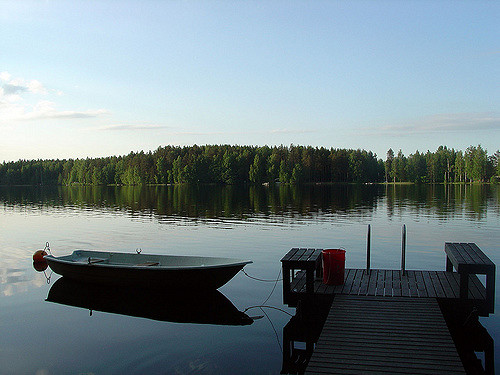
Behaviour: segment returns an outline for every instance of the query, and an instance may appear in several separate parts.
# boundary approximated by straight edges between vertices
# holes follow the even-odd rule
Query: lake
[[[124,302],[124,313],[99,311],[46,300],[52,287],[56,288],[58,275],[34,271],[31,255],[48,241],[53,255],[66,255],[77,249],[131,252],[141,249],[143,253],[234,257],[253,260],[244,270],[251,276],[272,281],[279,277],[281,257],[292,247],[346,248],[346,267],[364,268],[367,226],[372,225],[372,268],[400,268],[401,228],[404,223],[407,228],[407,269],[443,270],[445,266],[444,242],[475,242],[496,264],[500,264],[500,187],[492,185],[398,185],[214,186],[108,187],[0,187],[0,251],[2,258],[0,273],[0,374],[236,374],[279,374],[282,366],[283,328],[295,310],[282,304],[282,283],[262,282],[249,278],[241,272],[220,290],[222,302],[257,319],[251,325],[230,325],[231,321],[215,322],[210,320],[213,312],[205,297],[178,300],[167,293],[158,293],[147,306],[123,290],[112,294]],[[500,338],[499,303],[500,277],[496,279],[496,315],[480,319],[498,345]],[[275,308],[251,308],[264,304]],[[497,353],[496,366],[498,370],[500,359]],[[155,300],[163,309],[155,309]]]

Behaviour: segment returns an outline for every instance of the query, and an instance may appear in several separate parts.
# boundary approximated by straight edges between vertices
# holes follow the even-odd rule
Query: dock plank
[[[419,295],[418,289],[418,285],[415,274],[416,271],[406,271],[407,275],[407,279],[409,294],[409,296],[414,297],[418,297]]]
[[[424,283],[426,291],[427,291],[428,297],[436,297],[437,295],[433,284],[430,276],[430,272],[426,272],[422,271],[422,276]]]
[[[392,274],[393,282],[393,294],[395,297],[399,297],[402,296],[401,276],[401,271],[399,270],[394,270]]]
[[[385,273],[385,291],[384,296],[393,296],[393,279],[392,274],[393,276],[393,270],[386,270]]]
[[[370,270],[369,279],[369,283],[367,291],[367,295],[373,296],[376,295],[377,286],[377,282],[378,274],[377,270]]]
[[[352,269],[351,272],[350,271],[345,279],[344,284],[340,293],[345,294],[349,294],[351,293],[352,285],[354,281],[356,274],[358,270],[356,269]]]
[[[430,271],[429,274],[430,274],[430,278],[433,284],[434,288],[436,292],[436,297],[441,298],[447,297],[446,296],[445,292],[442,286],[436,271]]]
[[[378,296],[384,296],[385,294],[385,270],[376,270],[377,272],[377,283],[375,295]],[[374,270],[371,271],[374,272]]]
[[[426,297],[430,297],[425,286],[422,271],[414,271],[415,273],[415,278],[417,282],[417,284],[418,296],[426,298]]]
[[[363,270],[360,286],[358,294],[361,295],[367,295],[368,291],[370,277],[369,273],[365,270]]]
[[[364,270],[360,269],[356,269],[356,274],[353,281],[350,293],[352,295],[357,295],[359,294],[359,290],[361,286],[361,283],[363,278]]]
[[[442,272],[436,272],[437,278],[439,279],[440,283],[442,286],[446,298],[455,298],[459,296],[455,294],[455,293],[448,279],[444,273]]]

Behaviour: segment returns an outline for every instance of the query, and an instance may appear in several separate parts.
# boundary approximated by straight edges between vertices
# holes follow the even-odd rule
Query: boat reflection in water
[[[221,325],[249,325],[253,323],[252,318],[237,309],[230,300],[217,290],[205,291],[201,294],[186,293],[180,294],[174,294],[158,290],[147,290],[142,288],[105,286],[80,282],[62,277],[55,282],[49,291],[46,301],[71,306],[89,309],[92,316],[92,311],[98,311],[144,318],[160,321]]]

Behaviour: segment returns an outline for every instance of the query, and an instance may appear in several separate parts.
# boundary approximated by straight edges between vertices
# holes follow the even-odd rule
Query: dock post
[[[367,241],[367,254],[366,269],[368,276],[370,273],[370,262],[371,254],[370,256],[371,246],[371,228],[370,224],[368,224]]]
[[[402,253],[401,264],[402,276],[404,276],[406,272],[405,268],[406,252],[406,228],[405,224],[403,224],[402,229]]]

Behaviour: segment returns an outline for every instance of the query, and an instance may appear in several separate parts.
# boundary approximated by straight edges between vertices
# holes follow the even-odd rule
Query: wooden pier
[[[366,269],[346,269],[343,285],[325,285],[322,281],[322,250],[293,248],[282,259],[284,280],[283,285],[283,301],[290,306],[320,302],[332,303],[325,323],[313,350],[308,350],[310,358],[306,373],[311,374],[407,373],[418,374],[460,374],[465,372],[442,313],[440,307],[449,306],[462,311],[473,311],[482,316],[488,316],[494,309],[495,266],[475,244],[445,243],[446,270],[433,271],[423,270],[405,270],[403,254],[402,269],[395,270],[369,269],[369,254]],[[481,282],[476,274],[486,274],[486,287]]]
[[[447,271],[362,269],[346,269],[342,285],[326,285],[322,283],[321,249],[313,249],[293,248],[282,258],[283,276],[284,274],[283,291],[284,303],[294,307],[298,300],[310,296],[317,298],[330,299],[336,294],[349,295],[424,298],[434,298],[476,307],[482,316],[486,316],[493,311],[495,290],[495,266],[484,254],[480,265],[470,266],[470,260],[468,267],[461,266],[464,262],[460,263],[454,260],[458,272],[452,272],[450,259],[447,255]],[[446,243],[446,249],[454,248],[480,250],[475,244],[458,244]],[[481,282],[476,274],[486,274],[486,288]]]

